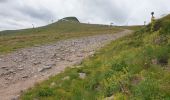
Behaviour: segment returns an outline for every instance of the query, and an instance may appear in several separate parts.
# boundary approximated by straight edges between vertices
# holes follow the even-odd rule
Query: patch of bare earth
[[[75,39],[71,39],[60,41],[56,43],[37,47],[27,48],[5,55],[0,55],[0,99],[3,100],[17,100],[21,92],[33,86],[34,86],[35,83],[40,82],[43,80],[46,80],[50,76],[56,75],[61,72],[66,68],[73,65],[78,64],[85,58],[89,56],[94,54],[96,50],[102,47],[113,40],[115,40],[131,33],[131,31],[127,30],[122,31],[124,32],[120,32],[116,34],[110,34],[91,36]]]

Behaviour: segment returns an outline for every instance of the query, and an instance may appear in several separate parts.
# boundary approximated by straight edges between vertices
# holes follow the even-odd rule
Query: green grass
[[[24,100],[31,100],[35,99],[42,100],[101,100],[107,97],[114,96],[115,100],[170,100],[170,29],[170,19],[165,19],[161,19],[160,27],[157,31],[151,32],[148,30],[149,26],[140,30],[136,31],[133,35],[128,36],[115,41],[101,49],[102,50],[97,51],[95,55],[84,60],[81,65],[77,66],[74,68],[67,69],[62,73],[58,75],[54,76],[30,89],[22,94],[21,99]],[[80,79],[79,77],[79,73],[86,73],[86,79]],[[63,78],[68,76],[71,77],[67,80],[63,80]],[[56,83],[52,85],[52,83]]]
[[[119,26],[119,27],[127,29],[136,31],[142,28],[144,28],[144,26],[140,25],[134,25],[132,26]]]
[[[21,48],[29,47],[39,45],[51,43],[66,39],[93,35],[100,34],[112,34],[116,32],[120,31],[123,29],[113,27],[98,25],[83,24],[81,23],[75,22],[71,22],[59,21],[59,22],[51,24],[47,26],[37,28],[33,29],[27,29],[11,31],[6,31],[0,32],[0,54],[15,51]]]

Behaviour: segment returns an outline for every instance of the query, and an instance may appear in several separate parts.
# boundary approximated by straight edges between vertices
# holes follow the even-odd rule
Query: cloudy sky
[[[166,14],[170,13],[170,0],[0,0],[0,30],[19,29],[32,27],[32,23],[36,26],[41,26],[46,25],[52,22],[52,20],[56,21],[64,17],[71,16],[75,16],[82,22],[86,23],[88,22],[93,23],[104,24],[108,24],[112,22],[117,25],[128,25],[143,24],[145,20],[146,21],[149,22],[150,18],[150,12],[154,11],[155,12],[155,16],[158,18]]]

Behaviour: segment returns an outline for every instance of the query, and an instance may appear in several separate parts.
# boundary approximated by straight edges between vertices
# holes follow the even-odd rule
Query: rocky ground
[[[12,100],[10,99],[16,100],[20,93],[27,89],[31,87],[36,83],[46,79],[50,76],[55,75],[63,71],[64,71],[65,68],[76,64],[80,64],[81,62],[84,58],[94,54],[96,50],[102,47],[111,41],[131,33],[131,31],[127,30],[123,31],[116,34],[109,34],[92,36],[75,39],[71,39],[60,41],[56,43],[47,45],[34,47],[30,48],[26,48],[6,55],[0,55],[0,100]]]

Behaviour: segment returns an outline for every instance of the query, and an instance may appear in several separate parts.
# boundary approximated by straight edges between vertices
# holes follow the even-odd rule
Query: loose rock
[[[86,75],[86,73],[79,73],[79,77],[82,79],[85,79]]]
[[[62,79],[63,80],[69,80],[70,78],[71,77],[67,76]]]
[[[37,71],[42,72],[44,71],[52,68],[52,66],[44,66]]]

